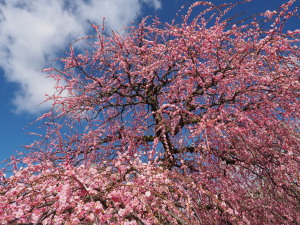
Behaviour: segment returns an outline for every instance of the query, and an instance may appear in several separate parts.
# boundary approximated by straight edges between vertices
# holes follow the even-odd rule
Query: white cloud
[[[10,0],[5,3],[0,3],[0,28],[1,32],[0,37],[0,66],[4,69],[7,80],[11,82],[16,82],[20,84],[21,89],[17,92],[13,101],[15,105],[15,112],[21,112],[38,113],[50,107],[49,103],[38,106],[45,98],[45,94],[53,93],[54,82],[44,78],[44,74],[39,71],[47,66],[49,60],[57,57],[58,53],[66,47],[71,41],[84,36],[90,28],[88,21],[101,24],[103,16],[111,30],[117,30],[129,24],[140,12],[142,1],[157,9],[161,7],[160,0],[52,0]]]
[[[150,5],[151,5],[156,9],[160,9],[161,7],[161,1],[159,0],[143,0],[144,2]]]

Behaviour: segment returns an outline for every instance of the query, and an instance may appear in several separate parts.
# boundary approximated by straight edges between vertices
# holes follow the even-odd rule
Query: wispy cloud
[[[53,93],[53,89],[54,83],[50,80],[44,78],[44,74],[40,72],[48,64],[49,60],[56,58],[63,48],[73,40],[84,36],[90,28],[89,22],[101,23],[103,17],[105,17],[108,26],[113,30],[117,30],[129,24],[132,19],[137,15],[141,13],[141,8],[142,4],[146,4],[157,9],[161,7],[160,0],[53,0],[10,0],[5,3],[0,1],[0,66],[4,69],[6,79],[10,82],[16,82],[20,84],[20,90],[16,92],[13,100],[16,112],[21,112],[38,113],[50,107],[49,103],[38,106],[45,98],[45,94]]]

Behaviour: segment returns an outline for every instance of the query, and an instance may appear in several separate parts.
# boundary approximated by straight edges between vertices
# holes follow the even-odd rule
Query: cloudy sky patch
[[[156,9],[161,8],[160,0],[91,0],[87,1],[81,0],[10,0],[5,3],[0,3],[0,44],[0,66],[4,71],[4,75],[7,81],[18,83],[20,88],[12,98],[13,103],[15,107],[14,111],[19,113],[24,112],[35,114],[45,110],[49,108],[51,103],[39,105],[45,98],[45,93],[49,94],[53,93],[54,81],[44,78],[45,74],[41,74],[41,70],[49,65],[49,60],[57,58],[71,41],[84,36],[90,28],[89,22],[93,22],[97,24],[101,23],[105,16],[107,26],[113,30],[118,30],[127,25],[138,15],[141,13],[142,4],[145,4]]]

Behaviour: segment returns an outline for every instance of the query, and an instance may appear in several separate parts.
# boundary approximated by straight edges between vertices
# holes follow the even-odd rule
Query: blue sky
[[[0,2],[0,127],[0,161],[4,160],[17,150],[22,151],[22,145],[30,144],[35,138],[25,133],[35,132],[37,124],[30,125],[39,115],[49,109],[50,104],[37,105],[44,100],[44,93],[51,93],[53,84],[50,80],[46,80],[40,70],[49,66],[50,59],[56,59],[72,40],[85,36],[90,28],[89,22],[102,24],[102,18],[106,17],[106,22],[111,29],[117,30],[127,25],[138,16],[142,17],[149,15],[156,15],[163,21],[171,21],[180,7],[187,2],[193,3],[197,1],[162,0],[63,0],[5,0]],[[240,6],[235,11],[244,11],[251,14],[277,9],[286,0],[253,0],[252,2]],[[291,23],[288,29],[299,29],[300,25]],[[231,1],[211,0],[216,5]],[[294,4],[300,7],[299,0]]]

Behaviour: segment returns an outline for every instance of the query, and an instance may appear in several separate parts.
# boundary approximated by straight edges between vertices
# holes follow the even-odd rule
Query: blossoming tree
[[[194,3],[180,21],[164,24],[156,20],[145,19],[137,26],[127,28],[124,36],[114,32],[111,36],[104,35],[104,30],[93,24],[96,35],[80,40],[88,44],[84,50],[71,47],[67,57],[60,59],[64,66],[61,70],[48,68],[51,77],[57,80],[57,92],[48,99],[54,102],[52,110],[41,117],[46,131],[42,139],[29,146],[30,152],[23,157],[11,161],[15,172],[7,178],[2,171],[0,181],[0,224],[215,224],[300,224],[300,137],[299,133],[300,99],[300,30],[286,31],[284,25],[292,17],[296,17],[296,10],[291,0],[275,11],[268,11],[244,21],[233,23],[234,19],[228,19],[227,12],[235,6],[231,4],[218,6],[202,1]],[[192,11],[200,5],[206,8],[193,18]]]

